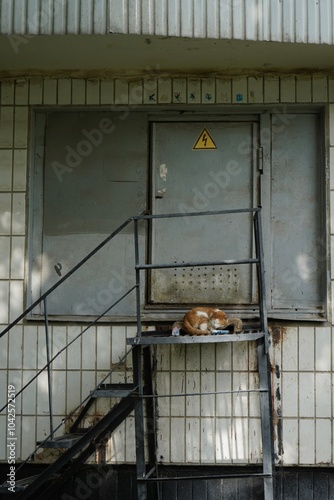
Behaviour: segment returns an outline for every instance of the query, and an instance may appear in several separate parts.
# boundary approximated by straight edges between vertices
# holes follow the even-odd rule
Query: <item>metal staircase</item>
[[[54,437],[56,430],[51,423],[51,433],[47,439],[37,444],[37,448],[60,448],[66,450],[39,475],[16,482],[15,497],[21,499],[42,499],[52,492],[55,484],[62,485],[97,449],[102,448],[108,438],[130,413],[134,411],[135,419],[137,487],[138,500],[147,500],[148,485],[155,484],[155,498],[161,499],[161,486],[164,481],[169,480],[181,481],[181,477],[167,478],[160,472],[157,460],[156,422],[154,398],[159,397],[154,391],[152,382],[151,347],[155,345],[255,342],[257,346],[257,354],[259,378],[259,386],[256,390],[260,396],[260,404],[263,462],[261,473],[229,474],[224,471],[213,478],[228,478],[257,476],[263,478],[264,490],[264,500],[273,500],[273,444],[271,418],[270,376],[268,354],[269,336],[265,298],[265,288],[261,223],[261,209],[255,209],[186,214],[187,217],[234,214],[232,213],[250,213],[253,217],[253,226],[255,246],[255,256],[248,259],[238,260],[221,260],[217,262],[181,262],[180,267],[188,267],[212,265],[240,265],[251,264],[256,266],[258,290],[258,311],[259,323],[256,328],[245,328],[241,333],[235,334],[200,336],[181,335],[173,336],[171,330],[143,332],[141,313],[141,274],[153,269],[176,268],[178,263],[166,264],[144,263],[140,262],[138,223],[143,220],[149,222],[154,218],[183,217],[183,213],[157,216],[151,215],[144,215],[132,217],[106,239],[73,269],[1,333],[0,337],[4,335],[40,302],[44,301],[45,305],[49,294],[132,221],[134,225],[136,283],[122,298],[135,291],[137,312],[137,336],[126,340],[131,347],[127,354],[132,353],[133,382],[129,384],[115,384],[105,383],[111,371],[80,405],[80,412],[64,436]],[[117,402],[106,414],[91,427],[87,429],[80,427],[85,416],[97,398],[117,398]],[[93,325],[116,304],[112,304],[105,312],[83,331],[80,335]],[[5,482],[0,489],[0,493],[4,494],[9,491]],[[48,317],[45,311],[46,338],[48,342]],[[44,368],[49,371],[54,358],[49,360]],[[195,480],[208,479],[211,476],[196,476]],[[52,404],[50,400],[50,414],[52,411]],[[147,427],[149,421],[150,425],[149,433]],[[0,411],[6,410],[5,405]],[[188,476],[182,479],[192,479]]]
[[[262,472],[256,475],[262,477],[264,482],[264,500],[273,500],[273,445],[271,417],[270,375],[268,354],[269,344],[269,335],[265,295],[265,285],[261,217],[261,210],[259,208],[250,210],[223,211],[222,214],[249,212],[253,213],[255,248],[255,258],[239,260],[222,260],[214,263],[202,262],[181,262],[180,267],[189,267],[213,265],[240,265],[251,264],[256,265],[257,274],[259,326],[257,330],[245,330],[241,333],[228,335],[192,336],[172,336],[170,332],[162,333],[158,331],[146,333],[142,332],[140,312],[141,308],[140,299],[140,294],[137,295],[137,336],[127,340],[128,345],[135,346],[134,357],[137,357],[135,378],[139,382],[143,368],[146,374],[147,370],[141,364],[143,353],[153,345],[225,343],[244,342],[256,342],[259,378],[259,385],[261,421],[263,460]],[[147,466],[145,456],[145,444],[142,438],[144,426],[143,410],[142,406],[145,396],[139,383],[139,397],[136,403],[136,437],[137,461],[138,500],[147,500],[147,484],[154,482],[159,483],[173,478],[160,476],[157,464]],[[140,285],[140,272],[152,269],[175,268],[179,264],[141,264],[139,257],[138,235],[135,239],[136,249],[136,276],[137,284]],[[214,478],[233,478],[242,476],[237,474],[222,473]],[[252,477],[255,473],[243,474],[243,477]],[[152,454],[154,456],[158,455],[154,447]],[[176,477],[173,479],[178,481],[183,478]],[[155,437],[152,442],[153,447],[156,442]],[[197,475],[196,480],[201,479]],[[184,480],[190,480],[187,476]],[[152,393],[150,397],[155,397]],[[202,479],[207,479],[204,475]]]

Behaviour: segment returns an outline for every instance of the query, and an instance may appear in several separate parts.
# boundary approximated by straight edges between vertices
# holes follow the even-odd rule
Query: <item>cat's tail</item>
[[[186,331],[188,334],[193,335],[210,335],[210,331],[208,330],[202,330],[198,328],[193,327],[186,315],[185,315],[184,319],[183,317],[182,329]]]

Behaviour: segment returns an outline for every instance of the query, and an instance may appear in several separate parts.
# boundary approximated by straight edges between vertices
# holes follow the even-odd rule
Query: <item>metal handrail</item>
[[[81,332],[53,356],[48,363],[41,368],[22,388],[21,390],[16,393],[16,397],[20,395],[27,388],[44,370],[48,369],[49,364],[50,364],[61,354],[94,325],[114,307],[119,303],[126,297],[134,290],[137,288],[134,286],[129,290],[119,299],[110,306],[104,311]],[[6,409],[9,403],[0,408],[0,413],[5,409]]]
[[[261,319],[261,326],[263,331],[266,331],[267,317],[265,298],[264,273],[262,264],[263,258],[263,248],[261,244],[262,238],[258,233],[261,231],[261,207],[256,208],[223,210],[215,211],[180,213],[166,214],[142,215],[133,217],[134,225],[135,251],[135,261],[136,283],[137,288],[136,297],[137,323],[137,337],[141,337],[141,304],[140,281],[140,270],[165,269],[183,267],[192,267],[243,264],[257,264],[258,268],[258,283],[261,283],[261,289],[263,292],[262,300],[259,304],[259,311]],[[256,258],[250,259],[234,259],[215,261],[187,262],[167,264],[168,263],[156,263],[140,264],[138,222],[141,220],[147,220],[173,218],[182,218],[191,217],[234,214],[241,213],[253,213],[253,218],[256,254]],[[268,345],[267,339],[265,344]]]
[[[3,330],[0,334],[0,338],[8,332],[22,319],[38,305],[43,301],[56,289],[73,274],[84,264],[89,260],[102,248],[121,231],[133,220],[133,218],[129,218],[98,245],[89,253],[78,263],[69,271],[55,284],[51,287],[45,292],[31,305],[20,315]]]
[[[192,212],[186,213],[160,214],[143,214],[130,217],[98,245],[81,260],[56,283],[45,292],[22,313],[3,330],[0,334],[0,338],[4,336],[8,332],[38,305],[42,302],[55,290],[97,253],[101,249],[119,233],[128,225],[133,221],[147,220],[167,218],[182,218],[200,216],[207,216],[240,213],[252,213],[259,212],[261,208],[252,208],[250,209],[239,209],[215,211]]]

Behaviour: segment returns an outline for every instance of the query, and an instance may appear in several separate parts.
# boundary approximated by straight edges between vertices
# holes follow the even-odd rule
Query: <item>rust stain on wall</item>
[[[283,436],[283,427],[282,416],[281,399],[282,399],[280,383],[281,375],[281,369],[278,363],[273,362],[271,365],[272,381],[272,407],[273,429],[273,436],[277,446],[275,456],[277,463],[280,464],[284,455]],[[272,345],[275,350],[275,347],[279,348],[284,340],[284,336],[288,333],[288,328],[284,326],[275,326],[270,329]]]
[[[288,328],[284,326],[276,326],[270,328],[270,332],[272,343],[274,347],[282,343],[283,339],[285,335],[288,331]]]

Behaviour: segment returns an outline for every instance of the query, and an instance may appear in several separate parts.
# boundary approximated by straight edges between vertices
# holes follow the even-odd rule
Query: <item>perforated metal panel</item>
[[[155,123],[153,129],[153,213],[185,213],[252,207],[256,200],[257,180],[254,171],[254,152],[257,141],[257,124],[251,121],[229,122],[206,121],[198,122]],[[152,230],[152,260],[158,263],[174,261],[179,263],[204,261],[216,263],[220,259],[249,259],[252,255],[251,217],[247,214],[238,215],[201,217],[187,217],[180,219],[155,221]],[[257,291],[253,289],[252,273],[249,266],[232,267],[218,266],[195,267],[155,270],[151,275],[150,301],[156,303],[177,304],[194,303],[251,304]]]

